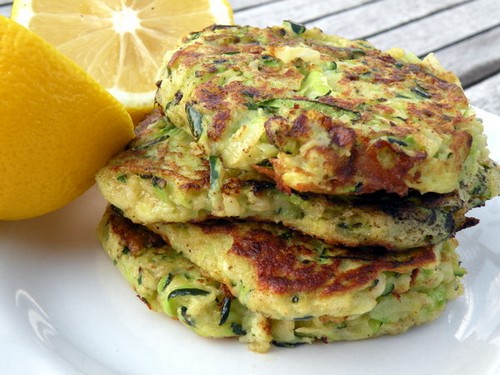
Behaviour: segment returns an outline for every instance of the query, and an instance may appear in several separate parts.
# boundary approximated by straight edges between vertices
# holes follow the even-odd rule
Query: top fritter
[[[423,60],[399,49],[382,52],[365,41],[352,41],[335,36],[327,36],[318,29],[307,30],[300,25],[285,21],[282,27],[258,28],[246,26],[215,26],[190,35],[166,60],[161,72],[157,101],[173,124],[188,129],[208,154],[218,156],[226,167],[247,170],[253,169],[273,179],[282,190],[328,194],[360,194],[382,191],[405,195],[410,191],[448,193],[471,184],[478,169],[490,165],[480,122],[476,118],[456,77],[442,68],[432,55]]]

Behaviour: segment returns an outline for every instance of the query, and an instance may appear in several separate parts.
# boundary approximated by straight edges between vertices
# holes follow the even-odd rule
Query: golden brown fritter
[[[138,223],[201,221],[212,217],[244,219],[278,223],[334,244],[340,244],[353,247],[371,245],[382,246],[394,250],[400,250],[437,243],[453,235],[456,231],[469,224],[470,220],[464,218],[463,213],[474,204],[482,203],[481,195],[472,197],[480,202],[465,202],[456,195],[439,196],[435,194],[417,195],[402,198],[395,195],[374,194],[370,195],[337,197],[312,194],[284,193],[270,180],[264,180],[257,173],[226,169],[218,158],[205,155],[195,144],[189,133],[172,125],[159,111],[139,125],[136,138],[125,151],[116,156],[97,176],[97,182],[102,193],[108,201],[122,210],[127,217]]]
[[[245,170],[254,170],[274,180],[283,191],[312,192],[322,194],[364,194],[382,190],[403,196],[413,189],[420,192],[450,193],[472,182],[479,166],[489,164],[481,123],[476,118],[455,76],[443,70],[433,57],[421,61],[411,54],[396,50],[381,52],[364,40],[352,41],[324,34],[318,29],[308,30],[292,23],[284,23],[283,27],[215,26],[190,35],[165,62],[156,99],[174,125],[187,129],[209,155],[220,157],[225,167]]]
[[[434,270],[441,261],[440,253],[444,248],[457,246],[455,240],[449,240],[434,246],[422,247],[398,253],[388,252],[381,248],[347,248],[328,244],[278,225],[250,222],[206,221],[198,224],[177,223],[173,224],[160,223],[148,226],[153,231],[159,234],[178,252],[207,272],[207,274],[227,286],[231,293],[252,311],[258,311],[273,319],[297,319],[305,317],[317,317],[325,315],[336,317],[366,313],[377,305],[377,298],[381,296],[387,286],[389,275],[397,274],[402,277],[401,281],[405,286],[400,290],[408,290],[419,271]]]
[[[291,244],[281,230],[276,238],[269,230],[237,230],[238,224],[226,226],[221,223],[200,227],[202,237],[197,237],[200,232],[187,228],[186,234],[193,235],[191,248],[178,242],[173,231],[161,232],[176,241],[174,245],[188,256],[202,261],[206,266],[218,244],[224,246],[218,250],[219,264],[230,267],[203,269],[172,249],[171,245],[143,227],[123,217],[118,209],[108,207],[99,225],[98,234],[105,250],[141,299],[151,309],[165,313],[199,335],[209,337],[239,337],[240,341],[248,343],[251,350],[263,352],[269,350],[271,342],[278,346],[289,347],[318,340],[325,342],[343,340],[355,340],[403,332],[411,327],[437,318],[450,300],[462,292],[460,278],[465,272],[460,266],[454,248],[457,242],[450,240],[430,252],[425,250],[415,251],[403,257],[384,254],[375,254],[368,250],[351,253],[326,247],[319,257],[302,242]],[[226,286],[208,273],[236,273],[231,267],[233,257],[241,257],[239,263],[249,263],[249,273],[241,275],[241,280],[254,287],[255,279],[261,280],[260,288],[268,290],[256,306],[252,302],[257,295],[245,296],[245,288],[237,279]],[[272,319],[262,313],[277,303],[275,308],[292,316],[295,309],[308,301],[303,299],[315,290],[320,294],[320,299],[310,307],[311,316],[301,315],[299,319]],[[234,235],[233,245],[224,243],[224,237]],[[349,303],[354,303],[351,316],[347,312]],[[364,294],[368,295],[367,301],[356,302]],[[341,309],[345,316],[331,315]],[[367,283],[365,291],[355,290]],[[369,309],[360,315],[360,306]],[[234,289],[240,296],[233,295],[229,289]],[[330,289],[321,293],[323,285]],[[267,251],[276,252],[267,258]],[[254,290],[248,289],[246,294],[252,294]],[[367,271],[366,275],[360,274],[361,270]],[[333,272],[329,280],[327,272]],[[250,302],[248,307],[242,301]],[[253,312],[250,305],[256,308]]]

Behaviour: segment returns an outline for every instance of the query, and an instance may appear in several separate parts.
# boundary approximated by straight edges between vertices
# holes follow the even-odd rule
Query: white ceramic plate
[[[473,215],[481,219],[481,224],[460,233],[460,254],[469,273],[464,280],[466,287],[464,296],[450,303],[443,315],[437,321],[413,329],[402,335],[355,342],[306,345],[292,349],[273,348],[267,355],[253,353],[235,340],[210,340],[196,336],[178,323],[158,313],[151,312],[140,302],[102,250],[96,239],[95,228],[106,204],[94,188],[72,204],[54,213],[35,219],[16,222],[0,222],[0,373],[9,375],[22,374],[87,374],[91,375],[110,374],[286,374],[332,373],[336,375],[383,374],[500,375],[500,199],[491,200],[485,208],[475,210]],[[500,161],[500,118],[484,112],[478,111],[485,123],[493,158]]]

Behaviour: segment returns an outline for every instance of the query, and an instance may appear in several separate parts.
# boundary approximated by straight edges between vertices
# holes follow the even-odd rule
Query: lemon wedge
[[[152,109],[154,99],[156,75],[165,53],[174,47],[183,36],[212,24],[230,24],[234,21],[231,8],[227,0],[86,0],[72,1],[50,0],[16,0],[13,4],[11,18],[39,35],[77,63],[101,84],[125,106],[136,122]]]
[[[122,149],[134,136],[133,123],[125,107],[79,66],[37,35],[9,19],[0,16],[0,75],[2,79],[0,86],[0,120],[0,220],[11,220],[35,217],[60,208],[80,195],[94,184],[94,175],[111,157]]]

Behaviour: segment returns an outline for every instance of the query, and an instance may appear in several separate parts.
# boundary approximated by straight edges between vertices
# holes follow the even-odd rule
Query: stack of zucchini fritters
[[[499,169],[488,155],[480,121],[474,115],[456,77],[442,68],[432,55],[422,60],[397,48],[383,53],[364,41],[351,41],[287,21],[280,27],[214,26],[190,35],[164,60],[156,98],[157,109],[136,128],[136,138],[97,175],[98,186],[110,204],[98,229],[103,246],[147,306],[175,318],[200,335],[211,337],[238,337],[255,351],[266,352],[272,343],[283,347],[319,341],[352,340],[402,332],[413,326],[435,319],[443,310],[447,302],[462,293],[460,278],[465,273],[456,254],[455,232],[477,222],[464,213],[499,194]]]

